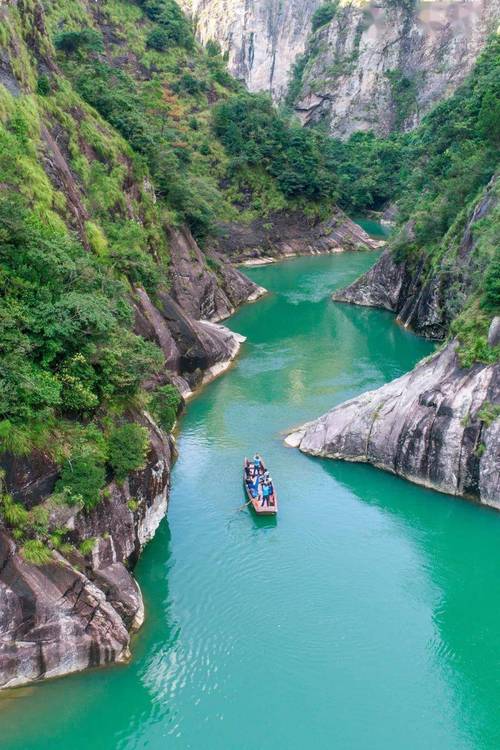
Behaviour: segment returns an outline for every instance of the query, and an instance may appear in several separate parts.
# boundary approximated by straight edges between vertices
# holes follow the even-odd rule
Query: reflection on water
[[[132,750],[172,748],[202,750],[332,749],[349,750],[492,750],[500,747],[500,720],[496,708],[500,694],[496,632],[499,605],[498,562],[499,515],[424,489],[369,467],[314,459],[283,446],[281,432],[352,396],[402,374],[433,347],[398,327],[389,313],[331,303],[329,291],[354,279],[373,261],[373,254],[300,259],[250,272],[256,281],[273,291],[268,297],[234,315],[230,326],[248,337],[240,359],[227,375],[206,387],[191,403],[182,421],[169,515],[140,561],[137,572],[145,597],[147,618],[143,631],[133,639],[133,663],[52,682],[36,688],[22,701],[10,701],[0,714],[3,750],[52,750],[56,747]],[[257,518],[249,508],[243,509],[242,459],[258,449],[271,469],[280,497],[280,518]]]

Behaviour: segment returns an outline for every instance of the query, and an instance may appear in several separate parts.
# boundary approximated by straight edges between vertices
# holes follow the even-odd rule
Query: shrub
[[[142,426],[132,423],[127,424],[113,429],[109,439],[109,462],[112,467],[116,477],[119,481],[123,481],[129,472],[138,470],[144,468],[149,444],[149,440],[148,431]]]
[[[39,95],[46,96],[51,93],[51,87],[50,80],[48,76],[43,74],[38,78],[37,85],[37,92]]]
[[[97,538],[87,538],[80,544],[79,549],[80,553],[84,556],[87,556],[91,554],[97,542]]]
[[[167,31],[163,28],[159,27],[152,30],[147,38],[146,44],[148,48],[153,49],[157,51],[165,51],[169,44],[169,35]]]
[[[153,396],[151,404],[152,413],[164,430],[168,432],[172,429],[182,400],[178,391],[174,386],[169,384],[161,387],[156,390]]]
[[[90,510],[100,502],[101,492],[105,482],[105,471],[104,466],[97,462],[93,455],[75,455],[66,461],[61,472],[61,477],[57,485],[57,491],[64,491],[69,504],[75,504],[81,501],[86,509]]]
[[[483,294],[481,302],[481,306],[488,311],[494,313],[500,309],[500,255],[497,251],[488,268],[484,279]]]
[[[59,33],[56,37],[54,43],[56,48],[68,55],[73,53],[79,50],[84,49],[95,52],[102,52],[104,48],[103,45],[102,35],[98,32],[92,29],[87,28],[80,31],[68,31]]]
[[[312,31],[315,32],[321,27],[329,23],[334,17],[337,11],[338,2],[327,2],[318,8],[314,13],[312,17]]]
[[[52,552],[41,540],[33,539],[25,542],[20,551],[23,558],[28,562],[35,565],[44,565],[48,563],[52,560]]]
[[[497,418],[500,417],[500,405],[495,404],[485,401],[482,405],[477,415],[479,419],[483,422],[487,428],[490,427]]]
[[[29,513],[20,503],[16,503],[10,495],[5,495],[2,499],[2,511],[4,519],[8,526],[19,529],[21,531],[25,530],[29,521]]]
[[[215,57],[221,54],[221,47],[218,41],[210,39],[206,44],[206,50],[209,57]]]
[[[149,18],[161,26],[165,32],[169,41],[176,45],[191,49],[195,43],[190,25],[186,17],[180,8],[174,0],[146,0],[143,4],[144,9]]]

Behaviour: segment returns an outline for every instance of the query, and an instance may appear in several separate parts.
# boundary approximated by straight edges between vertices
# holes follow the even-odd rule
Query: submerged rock
[[[356,462],[367,462],[417,483],[440,491],[477,500],[484,504],[500,508],[500,417],[489,420],[485,407],[500,406],[500,364],[483,367],[479,365],[467,370],[461,369],[456,353],[456,343],[451,343],[442,351],[422,361],[414,370],[374,391],[367,392],[336,407],[322,417],[297,429],[286,437],[287,444],[313,455]]]

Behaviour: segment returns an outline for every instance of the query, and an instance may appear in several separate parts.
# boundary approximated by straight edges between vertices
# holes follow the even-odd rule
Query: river
[[[11,692],[0,698],[0,746],[2,750],[303,750],[492,750],[500,747],[499,568],[500,514],[413,485],[368,466],[313,459],[283,446],[281,432],[362,391],[376,387],[409,369],[434,347],[401,328],[387,312],[331,303],[329,292],[353,280],[373,262],[373,254],[349,253],[326,257],[300,258],[248,272],[271,292],[264,299],[239,311],[228,324],[248,338],[234,367],[194,397],[181,422],[169,513],[136,568],[146,601],[147,623],[134,640],[131,664],[102,669]],[[244,501],[241,479],[241,459],[258,448],[269,463],[281,497],[278,521],[255,518],[250,510],[236,511]]]

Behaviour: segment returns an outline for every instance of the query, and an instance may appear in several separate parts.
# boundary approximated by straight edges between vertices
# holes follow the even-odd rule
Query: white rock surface
[[[309,454],[343,460],[369,463],[417,483],[447,493],[467,497],[500,509],[500,419],[482,421],[484,403],[497,407],[500,403],[500,365],[477,365],[466,371],[459,367],[455,351],[456,344],[452,343],[439,353],[422,361],[414,370],[376,390],[367,392],[336,407],[322,417],[295,430],[286,439],[287,444]]]

